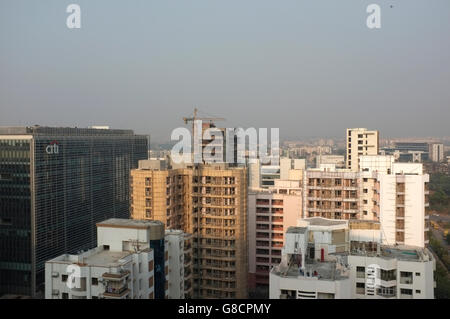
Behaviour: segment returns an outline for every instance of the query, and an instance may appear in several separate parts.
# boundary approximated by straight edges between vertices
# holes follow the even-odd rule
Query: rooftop
[[[118,266],[123,263],[118,261],[120,260],[129,255],[130,255],[130,252],[126,251],[119,252],[106,250],[104,250],[94,254],[93,254],[84,258],[83,258],[82,262],[89,265],[113,266]]]
[[[147,229],[151,227],[158,226],[163,226],[164,228],[164,224],[160,221],[146,220],[122,219],[118,218],[112,218],[106,220],[99,223],[97,223],[97,227],[117,227],[126,228],[143,229]]]
[[[103,246],[100,246],[81,253],[76,255],[66,254],[61,255],[49,261],[49,262],[69,264],[79,264],[93,266],[118,267],[124,263],[119,261],[133,253],[129,251],[115,251],[105,250]]]
[[[287,233],[291,233],[304,234],[306,232],[307,228],[308,227],[296,227],[292,226],[288,228]]]
[[[25,135],[29,134],[34,135],[52,135],[65,136],[69,135],[71,136],[75,135],[82,136],[89,136],[96,135],[94,136],[105,135],[126,135],[130,136],[134,135],[133,130],[111,129],[105,127],[89,128],[65,127],[49,127],[43,126],[36,125],[32,126],[0,126],[0,135]]]
[[[347,221],[345,220],[339,220],[329,219],[318,217],[314,217],[310,218],[305,218],[305,220],[309,222],[310,225],[317,226],[328,226],[343,225],[347,224]]]
[[[298,279],[327,280],[339,280],[349,278],[342,269],[337,267],[337,263],[333,261],[320,262],[312,260],[307,260],[305,265],[305,269],[306,270],[302,271],[297,263],[291,261],[288,266],[283,266],[281,265],[274,267],[272,271],[278,276],[287,277],[297,277]]]
[[[395,259],[403,261],[409,261],[424,262],[432,260],[432,256],[428,249],[424,248],[409,246],[394,246],[382,245],[378,256],[377,252],[356,251],[356,250],[351,251],[351,255],[372,257],[376,257],[388,259]]]

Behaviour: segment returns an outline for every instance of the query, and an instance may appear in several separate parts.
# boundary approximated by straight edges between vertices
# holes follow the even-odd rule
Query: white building
[[[434,162],[442,162],[444,159],[444,145],[442,144],[430,144],[429,148],[429,153],[430,159]]]
[[[192,272],[192,234],[187,234],[180,230],[166,230],[165,235],[166,241],[168,245],[169,261],[168,263],[170,276],[168,282],[168,295],[169,299],[181,299],[192,298],[193,293]]]
[[[383,244],[390,245],[398,244],[402,245],[423,247],[428,243],[429,217],[428,189],[429,175],[423,173],[422,163],[396,163],[393,156],[377,155],[360,155],[360,171],[354,172],[347,169],[336,169],[335,164],[322,164],[320,168],[305,170],[303,181],[303,216],[308,217],[321,217],[335,219],[352,219],[380,221],[384,232]]]
[[[364,155],[377,155],[379,151],[379,132],[375,130],[371,131],[364,128],[353,128],[351,129],[347,129],[346,138],[346,167],[351,170],[356,172],[359,171],[359,156]]]
[[[306,159],[292,159],[284,157],[280,157],[278,165],[261,164],[257,158],[253,163],[249,163],[249,189],[268,188],[275,185],[275,180],[281,179],[282,180],[302,180],[302,174],[306,167]]]
[[[350,298],[408,299],[413,298],[419,298],[430,299],[434,298],[434,284],[433,273],[435,269],[435,261],[431,253],[425,248],[410,246],[388,246],[381,243],[382,231],[379,223],[367,221],[339,221],[320,218],[309,218],[300,222],[298,227],[291,227],[286,234],[285,244],[281,263],[270,271],[270,299],[312,299],[331,298],[335,299]]]
[[[316,158],[316,168],[320,168],[322,164],[333,164],[338,168],[345,168],[345,156],[343,155],[317,155]]]
[[[398,244],[403,245],[423,247],[429,242],[428,235],[429,227],[428,196],[429,192],[428,189],[429,175],[422,172],[422,164],[416,163],[393,163],[392,168],[392,174],[378,174],[375,188],[376,194],[375,193],[376,209],[379,210],[380,222],[383,228],[383,243],[391,245]]]
[[[152,240],[164,240],[164,224],[157,221],[142,221],[122,219],[109,219],[97,225],[97,234],[98,247],[76,255],[65,254],[46,262],[45,267],[45,299],[52,299],[153,299],[155,295],[155,288],[154,281],[155,269],[154,250],[149,246]]]

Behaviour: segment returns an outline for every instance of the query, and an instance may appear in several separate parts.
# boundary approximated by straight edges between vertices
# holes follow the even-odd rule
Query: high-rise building
[[[289,180],[275,180],[275,186],[265,189],[255,189],[249,190],[248,199],[248,237],[249,247],[248,251],[249,255],[249,290],[257,296],[262,297],[268,295],[269,273],[271,268],[281,262],[281,250],[284,243],[284,234],[290,226],[296,226],[299,218],[301,218],[302,206],[302,193],[301,182],[298,180],[293,181]]]
[[[429,242],[429,198],[428,200],[429,193],[428,189],[429,175],[422,172],[422,164],[416,163],[393,163],[392,168],[392,174],[379,174],[375,187],[374,198],[380,221],[384,231],[383,242],[390,245],[395,245],[393,244],[423,247]]]
[[[158,251],[152,248],[154,242],[164,242],[164,224],[158,221],[141,221],[126,219],[119,219],[113,218],[97,224],[98,230],[98,247],[75,255],[64,254],[46,262],[45,267],[45,299],[154,299],[159,289],[163,299],[169,297],[168,283],[170,279],[167,269],[162,282],[158,283],[157,272],[165,269],[168,265],[168,245],[163,249],[162,254],[165,258],[161,263],[154,258]]]
[[[431,161],[436,162],[442,162],[444,159],[444,145],[442,144],[430,144],[430,150],[429,152]]]
[[[304,183],[304,192],[303,211],[305,217],[321,217],[333,219],[356,219],[380,221],[384,231],[383,244],[399,244],[423,247],[428,242],[429,220],[428,184],[430,175],[423,173],[422,163],[395,163],[392,156],[370,155],[362,155],[360,159],[360,172],[352,172],[347,169],[339,170],[332,166],[323,166],[318,169],[310,169],[305,172]]]
[[[187,234],[180,230],[166,230],[165,235],[169,257],[168,266],[169,266],[168,295],[170,299],[189,299],[193,297],[193,291],[192,242],[192,234]]]
[[[353,128],[351,129],[347,129],[346,138],[346,168],[350,169],[355,172],[359,171],[359,155],[377,155],[379,151],[379,132],[375,130],[371,131],[364,128]]]
[[[223,164],[211,164],[192,167],[163,170],[139,169],[131,171],[132,181],[132,197],[131,208],[132,218],[160,220],[165,223],[168,229],[179,229],[193,235],[194,298],[245,298],[247,294],[247,273],[248,269],[247,254],[247,169],[243,167],[228,167]]]
[[[65,253],[73,253],[95,247],[97,238],[95,224],[110,217],[129,218],[129,170],[137,167],[138,160],[147,158],[147,137],[136,135],[130,130],[35,127],[0,127],[0,294],[11,293],[35,296],[40,296],[37,292],[43,292],[45,261]]]
[[[303,191],[303,217],[321,217],[333,219],[355,219],[359,218],[360,208],[360,186],[359,173],[348,170],[336,170],[334,165],[313,169],[309,169],[305,171],[303,179],[304,190]]]
[[[382,230],[379,222],[353,220],[349,221],[318,218],[310,218],[300,221],[298,227],[292,227],[288,229],[282,253],[281,263],[273,268],[270,273],[270,299],[277,299],[414,299],[434,299],[434,284],[433,273],[435,269],[435,259],[428,249],[421,247],[397,245],[383,245],[382,240]]]

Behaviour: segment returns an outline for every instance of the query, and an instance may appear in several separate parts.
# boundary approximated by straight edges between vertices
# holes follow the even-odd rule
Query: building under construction
[[[187,233],[193,234],[194,298],[247,298],[247,270],[248,266],[247,255],[247,173],[245,168],[227,167],[223,164],[218,165],[199,165],[194,167],[160,170],[141,168],[131,171],[131,214],[133,219],[142,219],[159,220],[165,223],[168,229],[180,229]]]

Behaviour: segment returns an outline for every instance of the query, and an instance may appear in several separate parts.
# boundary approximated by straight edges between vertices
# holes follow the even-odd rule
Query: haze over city
[[[371,1],[252,1],[133,1],[132,5],[119,1],[77,1],[81,8],[82,29],[71,30],[66,27],[66,8],[70,1],[39,1],[3,0],[0,5],[0,126],[23,125],[75,126],[106,125],[115,128],[130,128],[141,134],[151,134],[154,141],[169,141],[172,129],[183,125],[182,117],[190,115],[195,106],[208,114],[227,118],[219,125],[227,127],[279,127],[281,138],[296,138],[316,136],[342,137],[345,127],[366,127],[379,129],[383,137],[430,136],[449,136],[448,121],[450,117],[450,43],[447,38],[450,27],[450,3],[446,0],[424,1],[378,1],[382,9],[382,28],[372,31],[365,26],[366,8]]]

